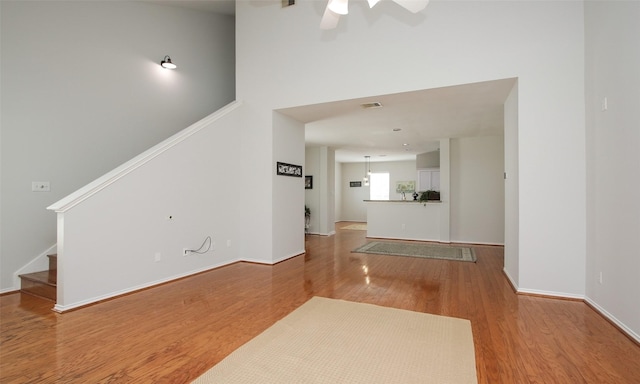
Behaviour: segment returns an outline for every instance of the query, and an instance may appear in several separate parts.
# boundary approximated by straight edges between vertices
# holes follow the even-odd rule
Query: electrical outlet
[[[187,255],[192,252],[187,248],[183,248],[182,253],[183,256],[187,256]]]
[[[227,247],[231,247],[231,241],[229,238],[227,241]]]
[[[154,256],[154,261],[157,262],[161,261],[161,254],[160,252],[156,252]]]

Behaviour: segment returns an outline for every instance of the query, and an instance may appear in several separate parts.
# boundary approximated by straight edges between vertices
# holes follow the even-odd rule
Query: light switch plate
[[[35,192],[50,192],[50,183],[47,181],[43,182],[32,182],[32,191]]]

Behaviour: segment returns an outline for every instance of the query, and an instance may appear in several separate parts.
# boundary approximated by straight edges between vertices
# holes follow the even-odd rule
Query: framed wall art
[[[297,177],[302,177],[302,166],[279,162],[277,162],[277,166],[276,170],[278,175],[290,176]]]

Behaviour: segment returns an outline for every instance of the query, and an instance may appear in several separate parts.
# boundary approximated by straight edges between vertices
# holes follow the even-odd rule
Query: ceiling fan
[[[340,16],[348,14],[348,0],[329,0],[326,7],[323,17],[320,24],[321,29],[332,29],[337,26]],[[391,0],[413,13],[416,13],[424,9],[430,0]],[[381,0],[367,0],[370,8],[372,8]]]

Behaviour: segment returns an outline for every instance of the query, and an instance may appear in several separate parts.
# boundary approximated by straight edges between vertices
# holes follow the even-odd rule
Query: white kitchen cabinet
[[[440,169],[421,169],[416,172],[418,173],[417,178],[418,181],[417,186],[417,190],[421,192],[423,191],[430,190],[440,191]]]

